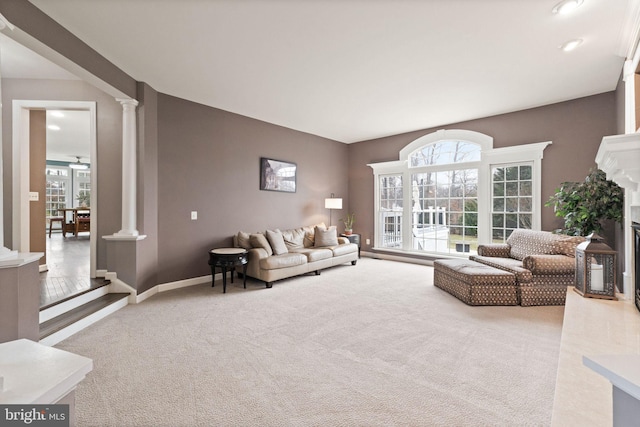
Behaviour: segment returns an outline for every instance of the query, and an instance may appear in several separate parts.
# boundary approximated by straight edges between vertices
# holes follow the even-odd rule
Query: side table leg
[[[221,269],[222,269],[223,285],[223,293],[226,293],[226,266],[222,266]]]
[[[212,285],[210,286],[214,287],[215,281],[215,269],[216,269],[214,265],[211,265],[212,279]]]
[[[243,267],[243,284],[245,290],[246,288],[246,276],[247,264],[244,264]]]

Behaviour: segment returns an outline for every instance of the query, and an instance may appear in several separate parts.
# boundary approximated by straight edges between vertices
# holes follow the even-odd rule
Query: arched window
[[[475,252],[480,242],[504,242],[514,228],[539,228],[540,219],[540,164],[542,152],[549,142],[493,149],[493,138],[480,133],[462,130],[441,130],[417,139],[401,150],[397,161],[372,164],[376,181],[375,248],[396,251],[467,256],[471,252]]]

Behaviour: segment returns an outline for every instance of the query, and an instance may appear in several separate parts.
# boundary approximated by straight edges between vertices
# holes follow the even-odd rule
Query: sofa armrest
[[[485,245],[479,245],[477,251],[478,255],[481,256],[493,257],[510,258],[510,246],[507,244],[487,244]]]
[[[267,252],[264,248],[253,248],[248,250],[248,262],[252,262],[253,261],[257,262],[261,259],[267,258],[269,256]]]
[[[533,275],[575,274],[575,258],[563,255],[528,255],[523,260],[523,267],[531,271]]]

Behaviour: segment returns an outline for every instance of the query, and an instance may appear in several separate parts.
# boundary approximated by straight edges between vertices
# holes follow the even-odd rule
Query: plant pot
[[[345,229],[344,234],[346,235],[350,235],[352,234],[352,230],[350,229]]]

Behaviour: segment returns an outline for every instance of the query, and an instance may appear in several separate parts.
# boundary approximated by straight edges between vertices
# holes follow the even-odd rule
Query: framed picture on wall
[[[296,184],[297,166],[295,163],[261,157],[260,162],[260,190],[287,192],[296,193]]]

